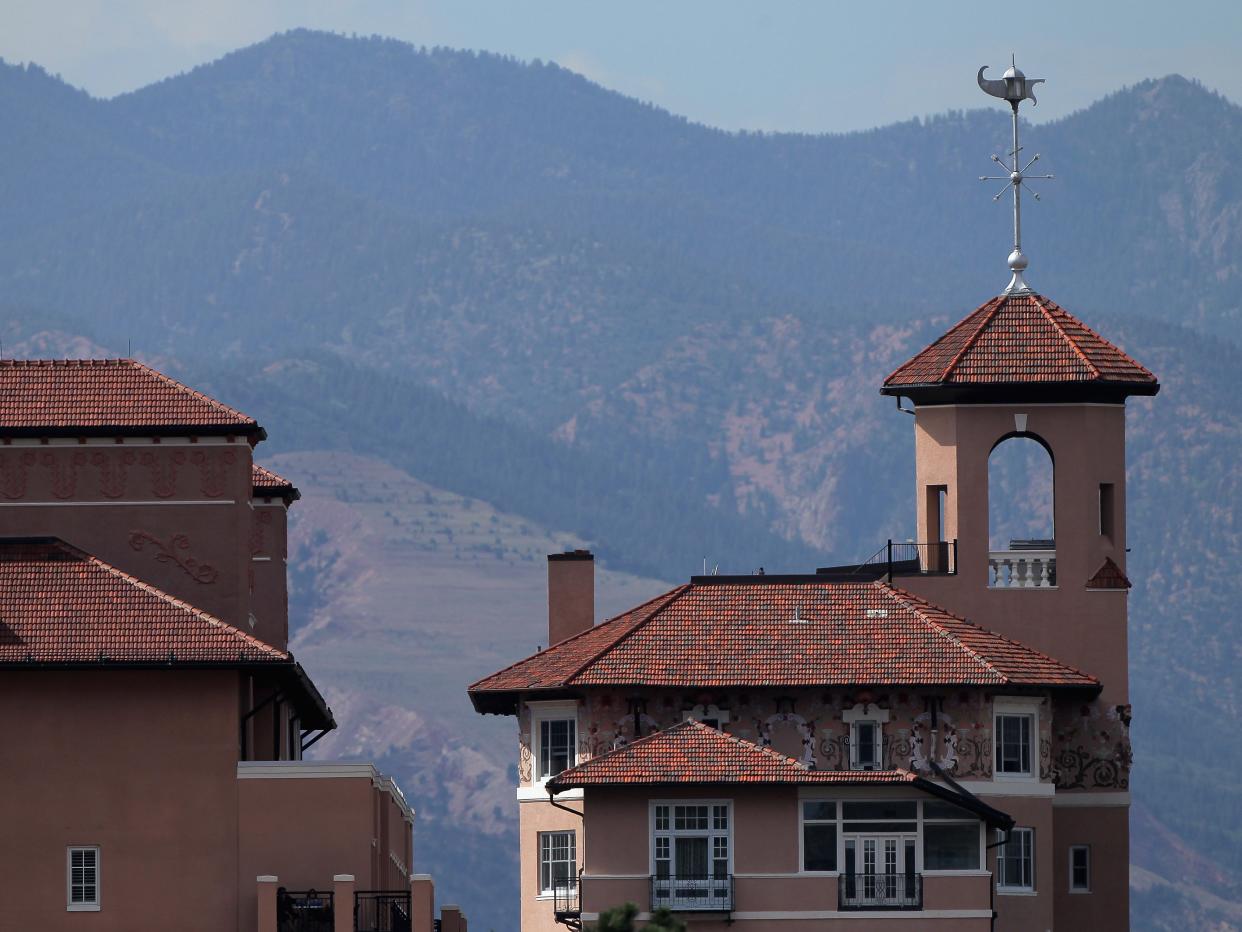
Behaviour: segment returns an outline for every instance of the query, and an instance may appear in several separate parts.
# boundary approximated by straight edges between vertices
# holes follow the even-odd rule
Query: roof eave
[[[1130,396],[1155,396],[1161,387],[1158,382],[1092,380],[1071,382],[1023,382],[891,384],[887,382],[879,389],[882,395],[896,397],[908,397],[917,405],[1036,403],[1088,403],[1121,404]]]
[[[0,427],[0,439],[37,438],[128,437],[245,436],[255,444],[268,438],[266,432],[259,424],[252,422],[226,425],[190,425],[186,424],[136,425],[69,425],[22,427]]]

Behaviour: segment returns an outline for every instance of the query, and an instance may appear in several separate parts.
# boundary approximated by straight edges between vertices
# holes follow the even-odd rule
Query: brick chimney
[[[594,623],[594,556],[586,549],[548,555],[548,586],[549,646],[590,629]]]

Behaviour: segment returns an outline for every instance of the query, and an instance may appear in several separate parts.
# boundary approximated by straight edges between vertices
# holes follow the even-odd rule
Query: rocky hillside
[[[962,112],[845,136],[725,134],[614,94],[552,65],[303,32],[287,34],[116,100],[94,100],[35,68],[0,67],[0,287],[5,354],[137,353],[257,416],[270,430],[268,457],[307,491],[294,529],[298,652],[330,690],[353,741],[326,751],[377,756],[409,785],[426,831],[419,859],[488,926],[507,928],[495,877],[513,879],[507,724],[472,716],[461,691],[468,680],[534,648],[543,630],[540,554],[573,541],[590,542],[610,570],[604,603],[618,608],[710,561],[730,570],[795,569],[864,556],[912,530],[911,426],[875,393],[882,375],[1003,285],[1007,217],[974,179],[1006,141],[1003,111]],[[1132,678],[1135,709],[1135,927],[1227,928],[1242,897],[1242,836],[1220,813],[1238,809],[1240,754],[1220,738],[1238,705],[1239,428],[1228,381],[1239,368],[1239,188],[1228,165],[1242,137],[1239,108],[1180,77],[1130,87],[1026,137],[1058,178],[1027,215],[1033,282],[1139,357],[1162,377],[1163,393],[1131,405]],[[487,800],[459,845],[435,845],[438,819],[470,820],[468,800]]]

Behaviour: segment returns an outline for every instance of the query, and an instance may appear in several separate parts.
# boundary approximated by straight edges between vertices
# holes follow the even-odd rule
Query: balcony
[[[1052,588],[1056,586],[1056,553],[1054,540],[1041,539],[1037,540],[1010,540],[1010,550],[989,551],[989,588]]]
[[[838,885],[839,909],[844,911],[921,910],[923,902],[923,887],[921,874],[911,872],[907,873],[869,873],[841,874]]]
[[[567,883],[563,885],[559,884],[553,888],[553,909],[555,922],[576,929],[581,928],[581,886],[577,878],[569,878]]]
[[[390,891],[356,891],[354,909],[354,932],[411,932],[411,895],[409,890],[394,890]]]
[[[817,568],[817,575],[845,581],[868,581],[886,578],[890,582],[896,577],[920,575],[948,576],[957,574],[957,541],[916,542],[912,541],[901,542],[890,540],[860,564]]]
[[[651,909],[666,908],[675,911],[711,912],[730,912],[734,907],[734,880],[731,874],[706,875],[651,876]]]

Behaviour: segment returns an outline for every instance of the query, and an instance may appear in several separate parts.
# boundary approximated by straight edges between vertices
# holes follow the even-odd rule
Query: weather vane
[[[980,176],[981,181],[1005,181],[1005,185],[992,199],[997,202],[1011,187],[1013,194],[1013,250],[1008,258],[1008,265],[1012,273],[1012,278],[1004,293],[1009,294],[1031,293],[1031,289],[1024,279],[1023,274],[1029,263],[1021,248],[1021,194],[1024,184],[1033,179],[1053,179],[1054,175],[1028,175],[1027,171],[1041,156],[1037,153],[1023,166],[1021,162],[1021,148],[1019,144],[1019,123],[1018,114],[1020,102],[1029,98],[1033,105],[1038,104],[1033,90],[1036,84],[1044,83],[1044,79],[1028,79],[1011,58],[1011,66],[999,81],[983,78],[987,65],[979,69],[977,80],[980,88],[987,94],[1008,101],[1012,110],[1013,149],[1008,154],[1010,160],[1009,165],[996,154],[990,158],[1009,173],[1005,176]],[[1028,187],[1033,197],[1039,201],[1039,194]]]

